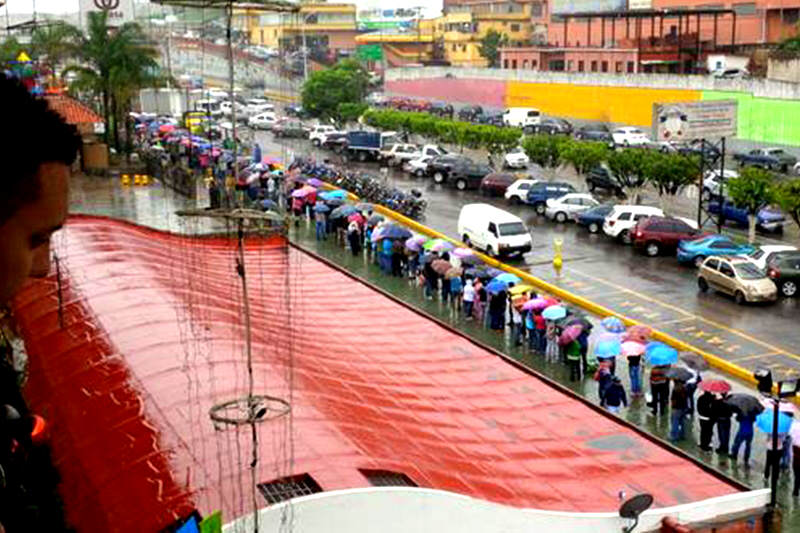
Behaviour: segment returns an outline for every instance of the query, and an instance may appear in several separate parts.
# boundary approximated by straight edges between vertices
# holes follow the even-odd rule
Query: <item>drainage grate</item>
[[[374,470],[360,469],[361,472],[373,486],[398,486],[417,487],[418,485],[410,478],[406,474],[383,470]]]
[[[298,497],[312,494],[322,492],[322,489],[316,481],[308,474],[293,476],[282,478],[258,485],[258,489],[269,504],[274,504]]]

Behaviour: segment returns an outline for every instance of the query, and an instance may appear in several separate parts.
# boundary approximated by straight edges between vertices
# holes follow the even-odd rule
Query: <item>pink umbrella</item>
[[[365,220],[361,214],[359,213],[356,213],[352,214],[347,218],[348,222],[355,222],[360,225],[364,224]]]
[[[301,188],[301,189],[294,190],[291,195],[292,197],[299,198],[303,198],[309,195],[309,191]]]
[[[623,339],[625,341],[635,341],[643,343],[647,343],[652,332],[651,328],[643,325],[635,325],[628,328],[627,332],[624,334]]]
[[[454,249],[451,253],[451,255],[458,258],[469,257],[474,255],[474,251],[468,248],[459,247]]]
[[[559,338],[559,345],[566,345],[578,338],[583,331],[583,327],[579,324],[574,324],[565,328]]]
[[[522,309],[527,310],[540,311],[548,307],[550,304],[547,298],[538,297],[532,299],[528,301],[523,304]]]
[[[162,133],[168,133],[173,132],[176,128],[174,125],[170,124],[164,124],[159,127],[159,132]]]
[[[324,183],[324,182],[316,178],[311,178],[307,180],[307,184],[311,186],[317,187],[321,187]]]
[[[621,347],[622,349],[622,355],[627,357],[630,356],[642,356],[645,352],[645,345],[641,343],[634,341],[627,341],[622,343]]]
[[[786,401],[779,401],[779,412],[785,413],[791,416],[797,415],[798,410],[793,404]],[[774,408],[773,402],[767,398],[762,398],[761,403],[765,408],[767,410],[773,410]]]

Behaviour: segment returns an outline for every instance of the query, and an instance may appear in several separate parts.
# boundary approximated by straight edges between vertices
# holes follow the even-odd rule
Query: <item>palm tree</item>
[[[70,67],[66,70],[75,71],[78,76],[73,88],[77,90],[84,90],[100,97],[102,112],[106,122],[106,142],[109,142],[109,132],[113,132],[114,146],[120,151],[119,127],[130,108],[130,101],[140,88],[153,84],[157,79],[158,65],[155,59],[159,52],[149,43],[139,24],[127,23],[113,30],[107,25],[107,13],[103,11],[90,13],[87,35],[80,43],[79,56],[84,65]]]
[[[57,79],[57,68],[68,58],[77,56],[82,36],[80,29],[61,21],[37,27],[31,35],[31,51],[38,61],[49,69],[53,84]]]

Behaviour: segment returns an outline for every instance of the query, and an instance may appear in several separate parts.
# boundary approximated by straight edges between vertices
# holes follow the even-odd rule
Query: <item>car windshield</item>
[[[525,227],[521,222],[516,222],[512,223],[507,223],[499,224],[499,231],[501,236],[507,236],[527,234],[528,232]]]
[[[764,277],[764,273],[761,271],[754,265],[747,263],[743,263],[734,265],[735,270],[737,275],[740,279],[747,280],[755,280],[760,279]]]
[[[711,240],[712,242],[712,237],[703,237],[701,238],[689,241],[691,244],[700,246],[701,245],[705,245],[710,244]]]

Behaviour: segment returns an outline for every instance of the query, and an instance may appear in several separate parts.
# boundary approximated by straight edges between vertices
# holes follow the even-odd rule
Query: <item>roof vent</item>
[[[322,488],[319,485],[308,473],[299,475],[281,478],[265,483],[258,484],[258,489],[269,504],[274,504],[295,498],[308,495],[322,492]]]
[[[360,469],[361,472],[373,486],[394,486],[417,487],[418,485],[410,478],[406,474],[383,470],[376,470]]]

